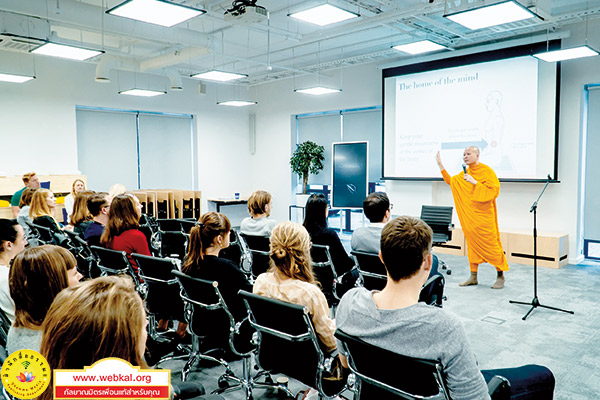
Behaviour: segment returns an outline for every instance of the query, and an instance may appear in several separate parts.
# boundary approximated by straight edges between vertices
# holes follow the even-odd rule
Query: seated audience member
[[[108,220],[108,215],[110,207],[109,195],[105,192],[91,194],[87,201],[87,206],[88,210],[92,216],[92,221],[85,230],[83,238],[90,245],[100,246],[100,239]]]
[[[14,218],[18,216],[20,208],[19,205],[22,194],[26,188],[39,189],[40,187],[40,182],[38,177],[35,172],[31,172],[23,175],[22,179],[25,186],[21,189],[14,193],[11,199],[10,203]]]
[[[0,219],[0,307],[12,324],[15,318],[15,305],[10,295],[9,286],[9,266],[12,259],[26,247],[27,243],[25,237],[23,228],[14,220],[4,219]]]
[[[269,219],[272,207],[272,197],[270,193],[265,191],[260,190],[253,192],[248,201],[248,210],[251,216],[243,219],[240,225],[240,232],[247,235],[262,236],[269,236],[277,223],[274,219]]]
[[[77,285],[82,276],[77,270],[75,257],[67,250],[61,247],[52,245],[44,245],[24,250],[15,257],[10,269],[9,282],[10,293],[15,305],[15,320],[9,331],[7,341],[7,349],[8,355],[20,349],[31,349],[39,352],[42,335],[41,325],[52,302],[58,293],[66,287]]]
[[[70,218],[70,222],[69,224],[72,228],[73,232],[83,237],[85,231],[90,224],[92,220],[92,216],[88,209],[87,205],[87,201],[90,196],[96,192],[90,191],[85,191],[85,190],[78,193],[75,198],[75,202],[73,208],[73,212]]]
[[[511,398],[526,399],[552,399],[554,380],[552,373],[545,367],[534,365],[498,370],[479,371],[461,322],[456,316],[442,309],[418,302],[421,287],[428,277],[432,263],[432,230],[427,224],[418,218],[403,216],[390,221],[383,229],[382,234],[380,256],[387,270],[387,284],[383,290],[370,292],[364,288],[355,288],[344,295],[337,309],[336,318],[338,329],[376,346],[410,357],[440,361],[443,368],[442,372],[452,399],[489,399],[486,382],[496,375],[505,376],[511,383]]]
[[[29,213],[31,201],[34,193],[37,189],[26,188],[21,197],[19,205],[20,209],[19,213],[17,217],[17,221],[23,228],[25,232],[26,237],[30,237],[32,233],[31,230],[32,219],[30,218]]]
[[[124,251],[128,254],[135,253],[149,256],[151,255],[146,237],[139,229],[139,223],[142,213],[142,206],[137,197],[130,194],[118,195],[112,199],[109,211],[107,224],[101,237],[100,241],[101,245],[113,250]],[[134,260],[130,257],[130,261],[135,271],[139,270]]]
[[[76,195],[81,192],[85,190],[85,183],[80,179],[76,179],[73,183],[71,192],[65,197],[64,201],[64,205],[67,215],[67,221],[71,224],[71,217],[73,213],[73,209]]]
[[[247,314],[243,301],[237,294],[239,290],[252,291],[252,286],[248,281],[238,265],[227,259],[219,258],[219,252],[229,246],[229,236],[231,227],[229,219],[223,213],[209,212],[204,214],[190,232],[188,251],[181,271],[190,276],[219,283],[218,287],[235,320],[239,322],[245,318]]]
[[[319,193],[311,195],[306,203],[304,225],[310,236],[312,243],[320,245],[325,245],[329,246],[330,255],[335,269],[338,276],[341,276],[350,270],[354,265],[354,261],[346,252],[336,231],[328,227],[327,219],[329,210],[328,202],[324,195]],[[344,283],[350,284],[354,282],[358,276],[358,273],[354,276],[348,276],[344,278]]]
[[[146,327],[148,323],[143,302],[136,291],[131,278],[124,276],[106,276],[86,281],[77,286],[62,291],[50,307],[43,325],[43,336],[40,353],[45,357],[51,369],[81,369],[105,358],[118,358],[128,362],[132,365],[144,369],[148,368],[144,359],[147,336]],[[204,389],[200,383],[172,383],[175,399],[184,399],[204,394]],[[40,395],[39,400],[52,400],[52,385]]]
[[[122,184],[117,183],[110,187],[109,192],[108,192],[111,199],[118,195],[122,195],[127,193],[127,191],[126,187]]]
[[[356,228],[352,236],[351,245],[353,250],[374,253],[378,253],[380,248],[381,231],[385,225],[389,220],[391,215],[390,202],[386,193],[382,192],[376,192],[368,195],[363,202],[364,215],[370,220],[369,226]]]
[[[29,214],[34,224],[42,226],[50,229],[55,233],[62,233],[61,225],[58,223],[54,217],[54,211],[56,207],[56,199],[53,192],[47,189],[37,189],[33,195],[30,207]]]
[[[259,275],[254,284],[253,293],[308,307],[315,330],[323,349],[330,354],[336,350],[336,342],[333,335],[335,330],[335,322],[329,315],[328,303],[325,296],[316,283],[312,267],[310,252],[311,241],[306,229],[299,224],[291,222],[281,222],[274,228],[270,238],[270,256],[271,266],[268,272]],[[346,366],[344,358],[341,362]]]

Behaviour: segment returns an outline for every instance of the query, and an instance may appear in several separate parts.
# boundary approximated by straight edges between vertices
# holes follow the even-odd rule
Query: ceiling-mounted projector
[[[265,21],[268,19],[269,15],[268,11],[263,7],[256,4],[257,0],[237,0],[232,2],[232,7],[224,12],[224,21],[231,22],[242,25],[248,25]]]

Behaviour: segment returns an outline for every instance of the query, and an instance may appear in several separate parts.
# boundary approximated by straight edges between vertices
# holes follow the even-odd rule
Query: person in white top
[[[71,193],[65,197],[64,204],[65,209],[67,214],[67,221],[70,221],[71,216],[73,212],[75,197],[78,193],[85,190],[85,183],[80,179],[76,179],[73,183]]]
[[[27,244],[25,237],[23,228],[14,220],[6,219],[0,219],[0,307],[12,324],[14,321],[15,305],[10,295],[9,286],[9,265],[11,260],[20,252],[24,249]]]
[[[246,235],[261,236],[270,236],[273,229],[277,224],[277,221],[270,218],[269,219],[272,207],[272,196],[269,192],[258,190],[253,193],[248,200],[248,210],[251,216],[242,220],[240,227],[240,232]]]

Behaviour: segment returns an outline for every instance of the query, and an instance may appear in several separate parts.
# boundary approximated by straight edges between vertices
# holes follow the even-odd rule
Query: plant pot
[[[310,194],[305,194],[297,193],[296,196],[296,205],[304,208],[308,199],[310,196]]]

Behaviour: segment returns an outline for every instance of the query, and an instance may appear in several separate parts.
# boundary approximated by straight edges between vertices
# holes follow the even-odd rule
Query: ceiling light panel
[[[103,53],[102,51],[93,50],[72,46],[53,43],[47,43],[31,51],[31,53],[51,56],[68,59],[75,60],[83,61]]]
[[[419,54],[435,51],[449,49],[446,47],[436,43],[429,40],[422,40],[424,41],[415,42],[401,45],[393,46],[394,49],[403,52],[414,55]]]
[[[229,101],[225,101],[217,102],[218,105],[230,106],[237,107],[248,106],[257,104],[258,103],[254,101],[234,100],[227,100]]]
[[[108,14],[132,19],[153,24],[160,25],[166,27],[170,27],[205,13],[204,10],[194,8],[177,4],[163,0],[128,0],[107,11]]]
[[[555,62],[600,55],[597,51],[593,49],[588,46],[581,46],[573,48],[552,51],[535,54],[533,56],[537,58],[547,62]]]
[[[515,1],[507,1],[499,3],[481,7],[453,14],[446,15],[445,17],[472,30],[475,30],[498,25],[504,24],[536,17],[536,15]]]
[[[340,92],[343,90],[339,89],[336,89],[318,86],[316,87],[301,89],[295,89],[295,92],[300,93],[314,95],[321,95]]]
[[[0,81],[4,82],[19,83],[23,83],[33,79],[36,77],[30,76],[16,75],[12,74],[8,74],[0,73]]]
[[[295,13],[289,14],[290,17],[321,26],[323,26],[339,22],[358,17],[359,15],[328,4],[324,4],[310,9]]]
[[[126,95],[142,97],[152,97],[166,94],[166,92],[164,91],[160,91],[159,91],[134,88],[133,89],[123,90],[125,91],[120,91],[119,94]]]
[[[192,75],[192,79],[193,78],[223,82],[239,79],[247,77],[247,75],[214,70],[198,74]]]

